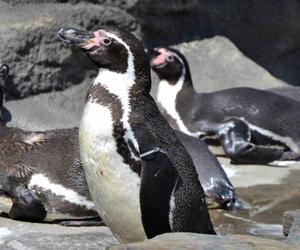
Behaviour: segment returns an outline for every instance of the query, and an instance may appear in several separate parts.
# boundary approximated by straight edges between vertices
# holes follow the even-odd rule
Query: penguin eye
[[[173,62],[174,60],[174,56],[170,55],[167,57],[167,61],[169,62]]]
[[[102,44],[106,45],[107,46],[111,44],[112,42],[112,40],[108,38],[103,38],[105,39],[101,40]]]

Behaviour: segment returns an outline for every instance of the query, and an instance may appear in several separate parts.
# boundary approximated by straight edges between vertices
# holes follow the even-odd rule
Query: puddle
[[[300,209],[300,164],[284,167],[255,166],[245,165],[230,165],[228,159],[221,159],[222,166],[225,166],[226,171],[230,173],[229,177],[235,187],[237,192],[245,207],[244,211],[233,211],[211,210],[210,213],[215,226],[216,231],[221,234],[246,234],[264,237],[274,239],[284,239],[282,228],[281,219],[284,212],[288,210]]]

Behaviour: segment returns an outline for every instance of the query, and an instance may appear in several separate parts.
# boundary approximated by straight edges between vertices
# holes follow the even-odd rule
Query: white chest
[[[183,79],[179,79],[179,81],[174,85],[169,84],[166,80],[164,80],[160,81],[158,88],[157,100],[160,105],[164,108],[168,115],[169,115],[175,120],[180,131],[181,131],[186,134],[197,137],[202,133],[200,132],[193,132],[188,129],[181,118],[177,110],[176,109],[176,98],[178,93],[181,89],[183,85]]]
[[[113,136],[113,119],[109,108],[95,103],[87,103],[84,110],[80,126],[80,153],[91,195],[96,207],[97,211],[106,224],[108,225],[116,237],[122,242],[127,242],[140,241],[146,238],[141,220],[141,214],[139,200],[140,180],[139,176],[132,171],[129,166],[124,163],[122,156],[117,153],[117,146]]]
[[[163,80],[159,83],[158,89],[158,93],[157,98],[158,102],[167,112],[171,117],[177,121],[180,117],[176,109],[176,97],[182,86],[178,84],[174,85],[170,85],[167,81]]]

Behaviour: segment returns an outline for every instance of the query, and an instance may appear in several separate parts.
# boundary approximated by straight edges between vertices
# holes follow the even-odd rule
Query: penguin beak
[[[60,39],[65,42],[70,43],[81,46],[86,44],[89,40],[95,37],[94,33],[86,31],[78,30],[71,28],[63,28],[59,30],[57,34]]]

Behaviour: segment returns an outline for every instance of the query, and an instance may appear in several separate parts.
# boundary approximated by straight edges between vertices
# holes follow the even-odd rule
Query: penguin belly
[[[117,146],[113,134],[113,121],[111,112],[108,107],[95,103],[87,103],[84,110],[80,126],[79,138],[80,142],[80,153],[90,192],[98,213],[103,220],[108,226],[119,241],[125,243],[141,241],[146,238],[141,219],[140,201],[139,197],[140,183],[140,177],[132,171],[129,165],[125,164],[122,157],[117,151]]]

